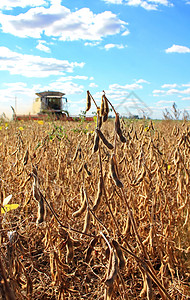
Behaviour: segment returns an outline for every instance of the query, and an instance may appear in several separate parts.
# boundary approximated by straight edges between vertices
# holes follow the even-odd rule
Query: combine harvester
[[[63,96],[65,95],[65,94],[61,92],[53,91],[44,91],[46,92],[36,93],[37,96],[33,104],[33,114],[23,115],[17,115],[13,107],[11,107],[13,111],[13,119],[16,120],[40,120],[45,119],[52,118],[56,120],[71,121],[77,121],[81,118],[79,117],[71,117],[69,114],[67,107],[67,98]],[[88,121],[93,121],[93,117],[86,117],[85,120]]]

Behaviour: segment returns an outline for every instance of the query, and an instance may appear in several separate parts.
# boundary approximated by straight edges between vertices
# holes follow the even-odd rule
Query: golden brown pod
[[[104,135],[103,134],[100,129],[96,128],[96,130],[95,130],[98,135],[106,146],[107,148],[112,149],[114,148],[112,144],[108,142]]]
[[[37,179],[37,166],[33,166],[32,171],[32,175],[35,176],[33,177]]]
[[[133,125],[132,122],[129,128],[129,133],[131,134],[133,131]]]
[[[111,300],[112,299],[113,287],[114,287],[113,284],[111,285],[107,288],[107,294],[105,299],[107,300]]]
[[[87,249],[85,259],[87,264],[88,263],[89,263],[92,251],[93,251],[94,247],[98,240],[98,239],[97,235],[96,237],[92,239]]]
[[[38,187],[37,179],[35,179],[33,183],[33,196],[36,201],[40,201],[41,197],[42,197],[41,194],[41,193]]]
[[[78,155],[78,152],[80,154],[81,153],[81,149],[79,145],[80,143],[77,145],[77,147],[73,157],[73,161],[75,161]]]
[[[141,124],[139,127],[139,134],[142,135],[144,128],[145,127]]]
[[[135,134],[134,135],[136,139],[137,141],[138,139],[138,138],[136,130],[135,129]]]
[[[82,163],[79,168],[78,171],[78,173],[82,172],[84,164]]]
[[[104,116],[105,112],[105,108],[104,95],[102,95],[101,103],[100,110],[100,116]]]
[[[73,259],[74,255],[73,242],[73,241],[70,237],[68,233],[66,247],[67,251],[66,256],[66,263],[70,263]]]
[[[118,259],[116,254],[114,250],[112,254],[111,264],[111,268],[110,273],[106,281],[105,282],[106,286],[110,287],[110,285],[111,287],[113,283],[117,276],[118,272]]]
[[[107,99],[105,95],[104,96],[104,111],[103,122],[106,122],[108,118],[109,110],[108,100]]]
[[[146,174],[146,170],[144,166],[143,169],[141,173],[138,178],[135,179],[131,184],[131,186],[136,186],[141,183]]]
[[[131,225],[131,220],[129,216],[129,214],[128,214],[126,222],[126,227],[125,225],[124,233],[122,234],[126,235],[130,233]]]
[[[118,131],[122,130],[120,128],[120,122],[118,112],[115,117],[115,129],[118,134]]]
[[[119,259],[119,268],[122,268],[120,269],[124,268],[125,264],[125,260],[123,254],[123,253],[117,241],[115,240],[113,240],[112,243],[116,251],[117,255]]]
[[[109,113],[109,106],[107,97],[104,95],[104,105],[105,103],[104,108],[104,113],[108,115]]]
[[[91,106],[91,98],[90,93],[91,92],[87,91],[87,97],[86,108],[86,112],[90,110]]]
[[[91,216],[91,214],[88,208],[85,216],[85,220],[83,228],[83,232],[82,230],[83,233],[87,233],[90,226]]]
[[[102,125],[103,119],[103,117],[102,116],[98,116],[98,126],[96,126],[100,129]]]
[[[84,191],[82,186],[81,185],[80,192],[80,197],[81,205],[83,203],[84,199]]]
[[[28,149],[27,149],[24,156],[23,161],[23,165],[26,165],[28,161],[29,156],[29,152]]]
[[[84,168],[86,172],[88,175],[89,176],[93,175],[92,174],[88,169],[88,167],[86,163],[84,164]]]
[[[153,298],[153,293],[152,284],[152,280],[148,274],[146,273],[147,288],[147,300],[152,300]]]
[[[119,180],[117,173],[117,167],[114,153],[111,158],[111,175],[114,181],[119,188],[122,188],[123,187],[123,183]]]
[[[121,130],[120,125],[119,115],[117,114],[116,113],[115,122],[115,129],[120,138],[121,142],[125,143],[126,141],[126,139],[123,135]]]
[[[39,224],[43,222],[45,218],[45,207],[43,198],[42,196],[38,202],[38,215],[36,223]]]
[[[93,149],[93,153],[97,152],[99,147],[99,137],[97,133],[98,132],[95,132],[94,143]]]
[[[108,114],[105,114],[103,117],[103,122],[106,122],[108,118]]]
[[[150,122],[149,128],[150,126],[150,129],[154,130],[154,127],[152,119]]]
[[[100,107],[97,107],[97,123],[96,121],[97,128],[99,128],[100,129],[102,125],[103,117],[101,115],[100,111]]]
[[[98,186],[98,190],[97,197],[93,206],[92,210],[95,211],[97,210],[101,202],[102,195],[103,185],[103,181],[102,177],[100,177]]]
[[[77,217],[81,215],[86,209],[87,206],[86,199],[84,199],[82,204],[80,208],[78,209],[80,210],[75,211],[72,215],[73,217]]]

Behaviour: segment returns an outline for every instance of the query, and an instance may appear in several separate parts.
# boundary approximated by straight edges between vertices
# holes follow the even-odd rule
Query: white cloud
[[[94,87],[98,87],[98,85],[94,83],[90,83],[89,86],[89,87],[94,88]]]
[[[182,92],[177,89],[170,89],[165,93],[168,95],[169,95],[180,94],[178,93]]]
[[[86,76],[77,75],[73,76],[64,76],[60,77],[56,80],[54,80],[46,86],[43,87],[43,90],[55,90],[62,91],[67,95],[82,94],[80,93],[84,92],[84,86],[80,84],[77,83],[80,80],[84,81],[88,80],[88,77]],[[75,82],[76,80],[77,82]],[[42,87],[41,88],[42,90]]]
[[[185,46],[177,45],[173,44],[175,45],[171,45],[173,46],[165,50],[166,53],[190,53],[190,48]]]
[[[173,3],[171,1],[165,0],[122,0],[102,0],[105,2],[109,4],[125,4],[131,6],[139,6],[147,10],[156,10],[158,9],[160,5],[169,6],[173,6]]]
[[[116,104],[120,103],[127,98],[132,91],[134,91],[142,89],[144,87],[141,85],[136,83],[121,85],[120,85],[116,83],[109,85],[109,86],[107,90],[105,90],[106,96],[110,99],[113,104],[115,103]],[[95,100],[100,101],[102,94],[102,92],[98,92],[93,95],[93,96]],[[132,100],[131,97],[130,100]],[[137,99],[134,100],[137,101]]]
[[[142,0],[128,0],[127,3],[128,5],[133,6],[138,6],[142,4]]]
[[[179,97],[182,97],[184,95],[190,95],[190,85],[189,83],[187,84],[183,84],[179,85],[175,84],[166,84],[162,85],[162,90],[157,89],[153,90],[153,96],[158,96],[162,95],[167,96],[175,95]],[[184,90],[184,87],[188,87],[186,88]],[[176,88],[177,87],[179,88]]]
[[[165,93],[165,91],[156,89],[154,90],[153,91],[153,95]]]
[[[122,33],[122,36],[126,36],[130,34],[130,31],[128,29],[126,30]]]
[[[125,46],[122,44],[115,44],[109,43],[111,44],[107,44],[104,46],[105,50],[109,50],[113,48],[122,49],[126,48],[127,46],[126,44]]]
[[[98,45],[101,43],[99,42],[87,42],[83,45],[85,46],[89,46],[93,47]]]
[[[109,4],[122,4],[122,0],[105,0],[103,1]]]
[[[151,2],[163,5],[168,6],[173,6],[173,5],[170,1],[166,0],[151,0],[146,2]]]
[[[48,8],[42,7],[37,7],[31,8],[24,13],[21,13],[17,15],[13,15],[0,13],[0,22],[2,26],[2,31],[16,36],[26,38],[24,37],[40,38],[42,34],[56,38],[65,41],[83,40],[96,41],[100,41],[104,37],[117,34],[126,29],[125,27],[127,23],[119,19],[116,14],[115,14],[110,11],[105,11],[96,15],[88,8],[83,8],[73,12],[69,9],[59,4],[52,1],[53,4]]]
[[[109,89],[105,91],[107,96],[109,100],[110,99],[112,103],[118,112],[122,115],[128,115],[132,114],[133,115],[137,115],[142,116],[145,112],[145,114],[149,115],[152,113],[150,109],[148,107],[140,98],[136,91],[143,88],[143,86],[136,83],[131,83],[133,84],[127,84],[123,85],[115,84],[109,85]],[[99,97],[100,99],[100,94]]]
[[[62,75],[66,72],[73,72],[74,67],[78,67],[82,68],[84,65],[84,63],[71,62],[71,63],[66,60],[60,60],[53,58],[45,58],[38,56],[31,55],[21,54],[17,52],[14,52],[9,49],[5,47],[0,47],[0,71],[8,71],[12,75],[18,74],[27,77],[47,77],[51,75]]]
[[[183,94],[190,94],[190,88],[188,88],[182,91],[180,92]]]
[[[4,112],[5,112],[8,117],[12,117],[12,112],[11,107],[12,105],[15,109],[15,103],[17,104],[16,107],[16,112],[20,114],[24,113],[28,113],[32,111],[32,102],[35,97],[35,94],[37,86],[33,86],[32,88],[29,88],[26,83],[22,82],[18,82],[14,83],[15,82],[12,83],[4,84],[5,88],[0,89],[1,96],[0,101],[0,105],[1,109],[0,110],[0,114]],[[1,103],[3,103],[3,109],[2,111],[2,107]]]
[[[184,97],[180,99],[183,101],[190,101],[190,97]]]
[[[61,78],[57,79],[57,82],[63,82],[75,80],[86,80],[89,78],[86,76],[77,75],[75,76],[71,76],[59,77]]]
[[[12,113],[11,106],[15,107],[15,97],[17,104],[17,114],[28,114],[30,111],[32,114],[32,103],[36,97],[35,93],[40,91],[49,90],[60,91],[66,94],[67,99],[68,97],[69,108],[69,112],[77,114],[80,112],[81,106],[81,100],[79,96],[83,93],[85,89],[83,85],[76,83],[80,80],[85,81],[89,79],[87,76],[79,76],[81,75],[71,76],[64,76],[60,77],[56,80],[52,78],[52,81],[46,85],[37,84],[29,87],[28,83],[24,82],[20,82],[4,83],[3,87],[0,91],[1,96],[0,99],[0,114],[4,112],[11,118]],[[78,105],[74,107],[73,103],[77,103],[72,97],[78,100]],[[3,111],[2,109],[2,105],[3,103]],[[69,99],[72,98],[72,101]]]
[[[160,95],[161,94],[168,95],[172,95],[177,94],[180,92],[176,89],[170,89],[166,91],[164,90],[153,90],[153,95],[156,96]]]
[[[46,42],[42,40],[41,40],[37,43],[39,44],[35,47],[39,50],[47,53],[51,52],[49,47],[48,47],[45,45],[44,45]]]
[[[177,87],[177,84],[165,84],[160,87],[164,88],[173,88]]]
[[[190,83],[186,84],[182,84],[182,87],[190,87]]]
[[[136,83],[134,83],[132,84],[127,84],[122,86],[122,85],[117,84],[113,84],[109,86],[109,89],[117,91],[127,90],[125,91],[131,90],[135,90],[144,88],[142,87],[143,86]]]
[[[145,9],[148,10],[157,10],[158,6],[158,5],[150,3],[143,1],[140,6]]]
[[[47,90],[62,91],[68,96],[69,95],[80,94],[84,92],[84,86],[82,85],[80,85],[71,81],[62,82],[58,80],[56,81],[54,81],[47,86],[43,87],[43,90]]]
[[[23,82],[18,82],[14,83],[6,83],[4,84],[5,88],[0,90],[1,92],[1,99],[0,101],[7,102],[10,100],[12,100],[14,101],[16,96],[19,95],[31,95],[31,89],[29,89],[27,88],[27,84]]]
[[[1,1],[0,4],[0,9],[3,10],[10,10],[16,7],[19,7],[24,8],[28,6],[32,7],[36,6],[40,6],[46,4],[46,1],[42,0],[13,0],[15,1],[11,0],[7,0],[5,1]]]
[[[136,80],[136,83],[144,83],[149,84],[151,83],[143,79],[138,79],[140,80]]]
[[[161,106],[159,105],[166,104],[174,103],[173,99],[172,101],[163,100],[159,100],[161,101],[158,101],[156,105]]]

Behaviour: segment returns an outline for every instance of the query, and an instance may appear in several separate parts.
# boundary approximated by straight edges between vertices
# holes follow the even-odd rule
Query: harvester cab
[[[50,91],[44,91],[46,92],[36,93],[37,97],[34,102],[33,105],[33,112],[36,114],[54,114],[58,117],[66,115],[68,116],[67,103],[67,98],[63,96],[66,94],[60,92]]]

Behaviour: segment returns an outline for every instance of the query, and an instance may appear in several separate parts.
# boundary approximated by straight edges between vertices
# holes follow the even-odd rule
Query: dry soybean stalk
[[[106,286],[105,291],[105,299],[111,299],[111,297],[113,290],[113,285],[116,278],[118,274],[119,268],[118,258],[115,252],[112,248],[109,242],[105,236],[101,231],[100,234],[103,238],[107,244],[109,248],[109,261],[107,273],[107,277],[105,283]]]
[[[157,286],[159,290],[163,300],[165,297],[170,300],[173,300],[165,288],[160,282],[152,270],[151,270],[149,265],[147,261],[145,260],[143,260],[137,256],[131,251],[122,246],[120,246],[123,250],[125,252],[135,258],[138,263],[140,263],[142,268],[148,273],[150,277]]]
[[[102,163],[101,156],[101,152],[99,148],[99,160],[100,174],[101,178],[102,176],[103,186],[103,194],[105,198],[105,201],[110,213],[113,220],[117,229],[119,234],[120,234],[120,232],[119,227],[115,218],[111,209],[110,205],[108,201],[107,195],[104,182],[103,177]]]
[[[6,299],[11,300],[16,300],[14,293],[11,288],[7,279],[5,271],[1,258],[1,255],[0,258],[0,272],[2,279],[3,277],[3,282],[5,291]]]
[[[46,198],[41,194],[46,204],[53,215],[60,226],[64,229],[66,229],[74,232],[80,234],[93,238],[96,237],[92,234],[90,234],[84,233],[80,231],[69,226],[67,226],[63,225],[59,219],[58,215],[57,214],[54,210],[53,208]]]
[[[113,178],[117,185],[118,186],[121,188],[122,198],[126,204],[133,229],[137,240],[141,248],[149,266],[153,274],[155,275],[155,271],[151,263],[148,255],[143,244],[139,234],[138,233],[137,228],[134,217],[127,200],[124,192],[123,185],[119,180],[118,175],[118,173],[116,161],[115,154],[112,155],[111,166],[111,173]],[[116,131],[120,128],[119,118],[117,113],[116,112],[116,116],[115,131]],[[163,292],[161,288],[160,292],[162,296],[163,294]]]
[[[102,222],[101,220],[100,222],[100,220],[95,214],[93,210],[89,207],[88,208],[93,216],[104,229],[108,235],[109,233],[109,231],[108,230]]]

